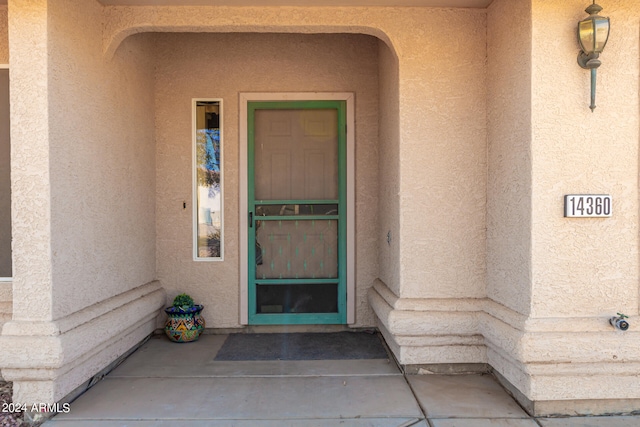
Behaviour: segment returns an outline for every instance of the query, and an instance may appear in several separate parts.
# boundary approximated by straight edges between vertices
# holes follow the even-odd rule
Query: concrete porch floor
[[[537,427],[621,427],[640,426],[640,416],[549,418],[532,418],[510,397],[491,375],[403,375],[392,360],[269,361],[233,362],[213,361],[227,335],[203,335],[199,341],[187,344],[174,344],[161,334],[153,337],[108,375],[71,404],[71,412],[61,413],[45,423],[44,427],[115,426],[146,426],[327,427],[331,426],[378,427]]]

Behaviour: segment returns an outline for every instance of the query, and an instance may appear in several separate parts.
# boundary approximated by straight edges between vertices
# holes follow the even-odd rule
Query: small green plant
[[[194,306],[194,300],[187,294],[183,293],[176,296],[173,301],[173,306],[176,307],[181,307],[186,308]]]

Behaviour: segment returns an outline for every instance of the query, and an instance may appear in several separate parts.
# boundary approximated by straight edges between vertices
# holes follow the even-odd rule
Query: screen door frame
[[[310,101],[346,101],[346,202],[347,206],[346,221],[346,324],[355,324],[355,173],[355,124],[354,93],[318,92],[309,93],[240,93],[240,121],[240,204],[239,208],[240,242],[240,324],[249,325],[249,260],[248,235],[250,231],[248,225],[248,182],[249,178],[248,163],[248,106],[249,102]]]

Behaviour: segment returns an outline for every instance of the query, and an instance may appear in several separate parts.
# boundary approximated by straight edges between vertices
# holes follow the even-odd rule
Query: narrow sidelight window
[[[4,281],[12,277],[12,259],[11,238],[12,234],[11,225],[11,194],[10,171],[10,135],[9,112],[9,69],[0,65],[0,281]]]
[[[194,260],[223,260],[223,179],[222,156],[222,100],[194,100],[194,229]]]

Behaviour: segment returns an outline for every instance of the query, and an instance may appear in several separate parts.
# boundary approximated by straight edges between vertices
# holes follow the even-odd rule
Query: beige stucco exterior
[[[489,363],[546,413],[558,411],[558,401],[585,399],[637,399],[639,351],[634,342],[637,335],[615,332],[605,320],[616,312],[638,313],[637,175],[638,171],[638,10],[634,2],[608,2],[609,15],[615,24],[598,76],[598,107],[594,114],[588,109],[589,73],[576,66],[577,47],[574,22],[584,17],[581,2],[494,1],[488,10],[489,127],[488,258],[489,329],[486,334]],[[612,194],[615,212],[613,218],[576,220],[563,218],[563,195],[575,193]],[[597,412],[595,403],[574,402],[573,411]],[[638,405],[636,401],[612,404],[610,410],[625,410]],[[512,320],[499,326],[495,313],[498,308]],[[514,28],[529,28],[528,32],[516,32]]]
[[[637,310],[638,304],[638,151],[639,130],[638,99],[638,39],[640,12],[634,2],[615,2],[609,6],[612,22],[619,22],[606,53],[606,63],[600,71],[597,103],[602,107],[596,123],[591,112],[567,106],[580,95],[579,89],[589,83],[589,76],[568,59],[575,49],[574,41],[566,37],[574,28],[559,24],[575,17],[580,2],[564,2],[551,10],[545,2],[537,1],[533,9],[534,31],[541,36],[533,39],[532,48],[532,87],[538,87],[532,98],[532,173],[536,180],[532,196],[536,203],[532,205],[532,233],[535,243],[532,247],[532,262],[534,289],[530,310],[534,317],[596,316],[604,312]],[[616,216],[609,221],[569,222],[554,213],[560,208],[555,200],[556,210],[544,208],[554,204],[554,190],[558,186],[564,193],[577,192],[611,193],[616,201]],[[565,90],[573,95],[549,105],[549,99],[553,99],[554,87],[544,83],[557,78],[563,76]],[[570,293],[569,302],[555,296]],[[595,135],[599,135],[596,143],[584,144]],[[549,46],[547,38],[563,41]],[[557,59],[544,62],[543,58],[549,56]]]
[[[488,127],[487,249],[487,296],[498,303],[518,313],[526,315],[530,312],[531,255],[531,176],[531,60],[530,56],[531,34],[531,4],[525,1],[497,1],[492,4],[488,12],[488,74],[487,87],[488,109],[487,119]],[[503,19],[506,15],[512,19]]]
[[[357,241],[356,259],[357,309],[355,326],[374,326],[372,312],[366,300],[367,290],[377,275],[377,253],[375,244],[377,229],[377,209],[370,209],[377,199],[378,178],[376,173],[378,164],[378,45],[375,38],[361,35],[241,34],[158,34],[154,37],[156,66],[157,202],[157,251],[158,277],[170,297],[186,290],[206,308],[208,326],[219,328],[236,328],[242,326],[239,311],[239,216],[239,131],[238,92],[353,92],[356,99],[356,190]],[[185,200],[191,202],[192,176],[185,172],[176,180],[175,170],[191,171],[192,136],[191,119],[193,98],[223,98],[224,224],[224,260],[220,262],[193,262],[192,211],[182,207]],[[176,82],[175,75],[192,76]]]
[[[373,7],[154,7],[104,6],[94,0],[9,0],[8,9],[0,5],[0,59],[11,57],[11,156],[13,225],[13,286],[3,294],[12,300],[13,314],[0,335],[0,370],[14,385],[17,402],[59,401],[162,324],[161,308],[177,292],[188,292],[204,305],[208,327],[214,329],[240,328],[240,221],[239,93],[244,92],[346,92],[355,93],[356,319],[355,327],[379,327],[400,363],[430,370],[436,365],[491,366],[532,413],[595,413],[640,410],[639,288],[638,283],[638,145],[640,141],[640,13],[634,0],[601,0],[614,26],[598,72],[598,107],[593,114],[588,108],[589,73],[576,65],[575,24],[584,17],[585,1],[495,0],[486,8]],[[196,262],[192,257],[191,99],[223,99],[224,261]],[[573,193],[612,194],[614,215],[609,219],[564,219],[563,195]],[[630,315],[631,330],[616,332],[607,320],[618,311]]]
[[[3,326],[3,349],[12,348],[12,352],[2,351],[3,376],[16,384],[16,397],[35,402],[59,400],[155,329],[156,312],[164,303],[164,294],[155,281],[155,226],[153,205],[155,201],[154,132],[152,83],[148,78],[151,65],[145,37],[131,37],[109,62],[102,60],[100,27],[93,23],[101,19],[101,6],[92,2],[44,2],[10,3],[9,38],[12,117],[11,142],[12,150],[13,319]]]

